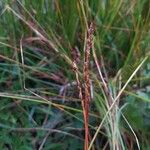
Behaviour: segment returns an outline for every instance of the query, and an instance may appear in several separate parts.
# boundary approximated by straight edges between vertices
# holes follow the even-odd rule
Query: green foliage
[[[94,42],[94,48],[103,74],[108,75],[108,83],[110,91],[114,98],[144,58],[150,55],[149,50],[149,46],[150,36],[149,32],[150,20],[150,4],[149,0],[139,0],[135,1],[125,0],[114,0],[110,1],[106,0],[98,1],[100,0],[45,0],[31,0],[18,0],[14,1],[10,0],[1,0],[0,5],[0,101],[0,149],[14,149],[24,150],[37,149],[41,146],[45,150],[53,149],[76,150],[83,149],[83,141],[84,137],[83,124],[83,117],[80,103],[78,97],[78,92],[74,84],[75,80],[75,76],[71,69],[71,49],[77,46],[81,55],[79,66],[81,78],[82,76],[82,66],[85,43],[85,35],[88,23],[92,21],[95,25]],[[132,149],[127,141],[131,142],[135,146],[137,141],[133,140],[133,134],[121,114],[122,112],[137,135],[141,149],[148,149],[150,146],[148,139],[150,138],[149,132],[150,128],[150,92],[149,88],[150,72],[149,57],[128,85],[119,98],[114,116],[116,133],[112,133],[113,119],[110,113],[102,126],[102,131],[99,133],[93,146],[96,149],[106,146],[106,150],[112,148],[113,139],[117,134],[122,148]],[[100,124],[110,107],[108,103],[108,96],[105,92],[102,85],[101,80],[98,76],[98,72],[91,53],[91,75],[94,97],[91,103],[89,125],[92,138],[99,124]],[[27,90],[24,89],[24,81],[26,85]],[[109,145],[105,145],[108,141]],[[23,54],[21,52],[22,48]]]

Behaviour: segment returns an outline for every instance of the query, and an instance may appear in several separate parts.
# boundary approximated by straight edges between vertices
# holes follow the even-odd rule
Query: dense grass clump
[[[20,0],[8,0],[0,2],[0,103],[0,149],[21,150],[40,149],[51,150],[77,150],[81,149],[90,150],[108,149],[113,150],[122,150],[135,149],[148,150],[150,146],[150,132],[150,87],[149,85],[150,81],[150,43],[150,4],[149,0],[137,0],[139,1],[121,0],[103,1],[95,0],[38,0]]]

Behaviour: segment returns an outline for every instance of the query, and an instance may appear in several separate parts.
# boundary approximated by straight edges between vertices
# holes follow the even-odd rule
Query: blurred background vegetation
[[[71,68],[71,54],[70,50],[75,47],[78,47],[81,57],[79,67],[82,74],[83,50],[85,46],[85,34],[87,29],[87,25],[91,22],[95,23],[94,44],[94,48],[103,74],[107,76],[110,90],[113,97],[115,97],[131,75],[136,69],[143,59],[148,56],[146,60],[123,92],[120,97],[116,114],[117,118],[116,126],[120,141],[120,149],[138,149],[138,143],[142,150],[148,150],[150,146],[150,65],[149,57],[150,53],[150,0],[144,0],[83,0],[1,0],[0,3],[0,150],[28,150],[32,149],[55,150],[78,150],[83,149],[84,139],[83,117],[82,110],[75,83],[75,76]],[[91,54],[91,68],[90,72],[93,88],[92,92],[94,96],[91,102],[89,127],[91,140],[103,118],[108,110],[106,106],[107,102],[101,84],[96,66]],[[111,140],[114,133],[105,127],[110,128],[109,118],[107,117],[92,146],[92,150],[107,149],[113,149]],[[136,139],[134,133],[136,134],[138,141]]]

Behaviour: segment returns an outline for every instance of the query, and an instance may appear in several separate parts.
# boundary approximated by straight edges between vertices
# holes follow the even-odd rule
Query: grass
[[[58,149],[75,149],[73,150],[83,149],[87,150],[106,149],[118,150],[135,149],[148,150],[150,146],[149,139],[150,122],[149,117],[150,110],[149,107],[150,97],[149,82],[150,78],[149,57],[149,44],[150,36],[149,32],[150,20],[150,2],[147,0],[129,1],[115,0],[111,1],[65,0],[40,0],[37,4],[37,0],[27,1],[29,0],[15,1],[8,0],[0,2],[0,100],[0,149],[37,149],[41,150]],[[95,29],[92,47],[90,47],[90,57],[88,61],[89,67],[85,68],[85,55],[87,47],[87,31],[91,22],[95,24]],[[86,104],[81,105],[82,99],[79,95],[77,78],[79,78],[83,96],[91,95],[88,108]],[[77,56],[76,61],[78,68],[77,75],[72,69],[72,49],[76,47],[77,51]],[[86,84],[90,80],[90,91]],[[86,79],[86,70],[88,75],[88,81]],[[84,118],[88,117],[88,121]]]

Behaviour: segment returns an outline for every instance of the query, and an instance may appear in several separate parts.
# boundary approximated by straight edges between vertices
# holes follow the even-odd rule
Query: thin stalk
[[[115,97],[113,102],[109,109],[106,113],[97,130],[91,142],[88,150],[90,150],[99,132],[102,126],[102,125],[110,112],[115,105],[122,93],[125,89],[129,83],[135,75],[137,72],[145,62],[148,58],[149,57],[145,57],[143,60],[135,70],[129,78],[125,84],[119,92],[117,96]]]

